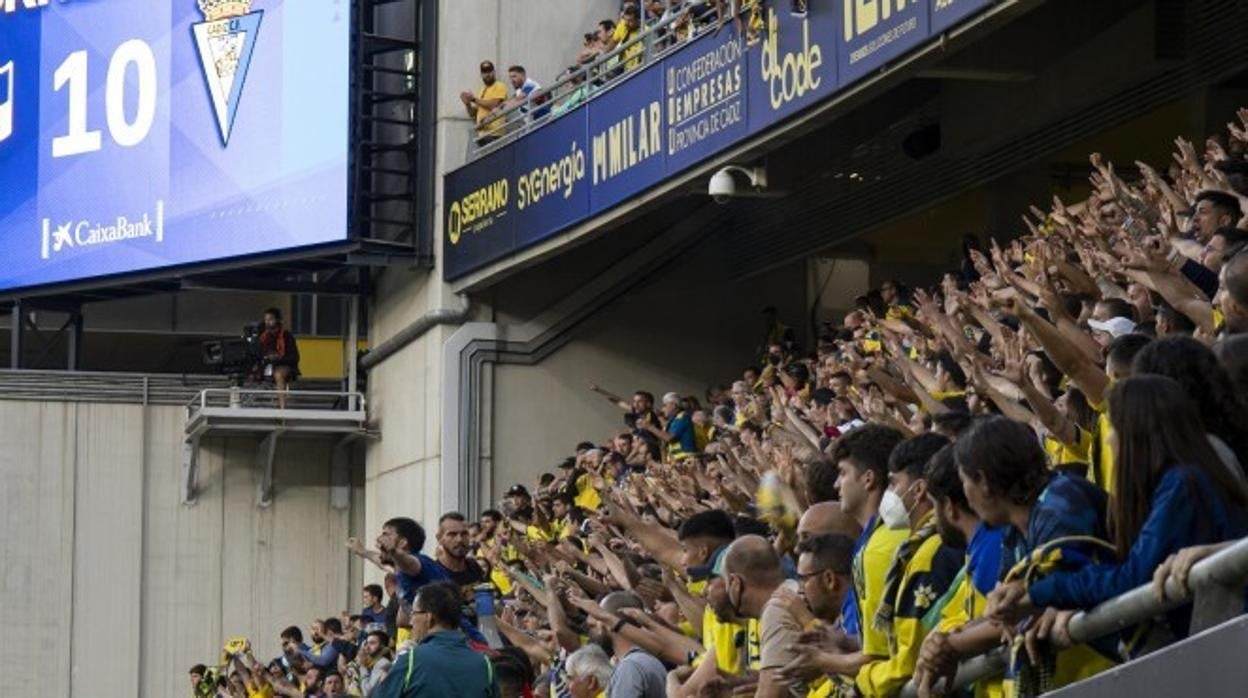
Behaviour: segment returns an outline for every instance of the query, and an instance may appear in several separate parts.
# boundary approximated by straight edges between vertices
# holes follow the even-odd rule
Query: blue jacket
[[[499,698],[499,691],[493,666],[486,656],[470,648],[463,633],[457,630],[431,633],[416,646],[397,659],[385,679],[372,694],[372,698]]]
[[[1248,531],[1248,515],[1242,507],[1233,507],[1218,493],[1212,481],[1199,469],[1193,466],[1173,466],[1164,473],[1152,496],[1151,510],[1125,560],[1117,564],[1095,564],[1076,571],[1055,572],[1031,584],[1029,590],[1030,599],[1037,607],[1088,608],[1149,582],[1157,566],[1170,555],[1186,547],[1220,542],[1244,536]],[[1190,608],[1187,613],[1171,614],[1175,632],[1186,635],[1186,616],[1190,616]]]

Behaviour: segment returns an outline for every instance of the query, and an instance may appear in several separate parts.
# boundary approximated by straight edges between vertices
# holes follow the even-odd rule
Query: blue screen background
[[[251,10],[264,12],[228,146],[223,145],[191,26],[205,20],[194,0],[72,0],[0,16],[0,67],[13,63],[13,90],[0,89],[0,105],[12,108],[13,134],[0,143],[0,239],[5,260],[0,266],[0,291],[285,250],[343,240],[348,236],[348,186],[350,21],[348,0],[255,0]],[[109,61],[120,44],[136,39],[149,44],[155,57],[158,87],[156,118],[145,140],[125,148],[111,137],[104,106]],[[68,89],[54,90],[54,72],[75,51],[88,52],[88,129],[101,131],[100,151],[54,159],[51,140],[67,133]],[[95,244],[68,244],[53,250],[44,233],[67,225],[75,232],[146,219],[155,227],[160,214],[160,234]],[[132,120],[138,109],[137,71],[131,65],[126,82],[124,112]]]

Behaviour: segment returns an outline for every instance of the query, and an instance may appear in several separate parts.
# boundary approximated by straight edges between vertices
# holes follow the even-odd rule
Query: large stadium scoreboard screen
[[[10,290],[263,254],[344,240],[348,234],[349,75],[351,31],[350,0],[0,0],[0,251],[0,290]]]

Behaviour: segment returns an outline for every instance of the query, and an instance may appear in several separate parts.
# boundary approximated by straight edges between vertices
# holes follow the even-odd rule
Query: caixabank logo
[[[252,0],[196,0],[206,20],[191,26],[218,126],[222,145],[228,146],[262,21],[263,11],[252,11]]]
[[[67,221],[44,218],[42,224],[40,259],[45,260],[80,249],[97,247],[122,242],[143,239],[148,239],[157,244],[164,242],[164,200],[157,200],[152,210],[136,214],[120,215],[108,221],[95,221],[84,219],[74,219]]]

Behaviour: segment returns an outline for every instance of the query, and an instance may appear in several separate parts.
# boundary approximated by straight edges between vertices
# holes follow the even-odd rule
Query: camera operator
[[[286,398],[285,393],[290,383],[298,377],[299,353],[294,335],[283,327],[281,310],[272,306],[264,312],[264,329],[259,338],[262,360],[257,367],[258,379],[271,375],[279,392],[278,401],[280,409],[285,407]]]

